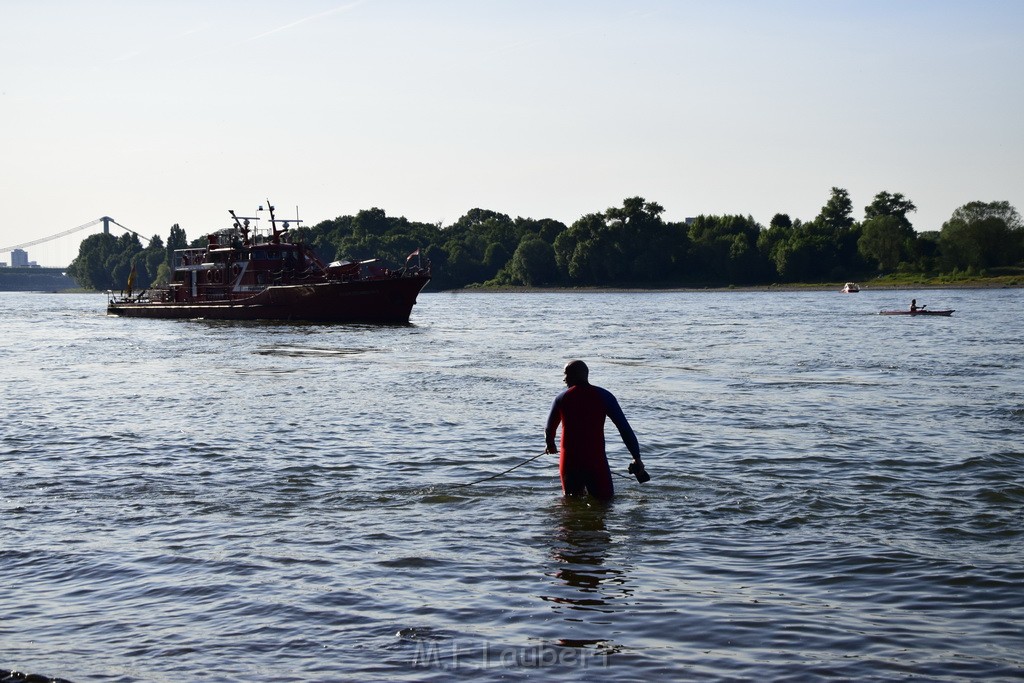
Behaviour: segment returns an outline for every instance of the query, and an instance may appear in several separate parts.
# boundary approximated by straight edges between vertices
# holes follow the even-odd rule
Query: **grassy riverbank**
[[[823,283],[792,283],[743,286],[695,286],[657,287],[642,286],[632,287],[538,287],[516,286],[492,286],[478,285],[452,291],[490,293],[515,292],[519,293],[538,292],[611,292],[654,291],[839,291],[846,282],[827,282]],[[972,277],[951,275],[928,277],[917,275],[892,275],[858,282],[862,290],[963,289],[970,288],[1024,288],[1024,273],[985,277]]]

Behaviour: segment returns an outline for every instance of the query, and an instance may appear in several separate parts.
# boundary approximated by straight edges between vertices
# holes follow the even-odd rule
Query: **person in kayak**
[[[914,313],[921,309],[925,308],[925,305],[918,307],[916,303],[916,299],[912,299],[912,301],[910,307],[910,313]]]
[[[546,453],[560,452],[559,468],[564,496],[578,496],[587,492],[601,500],[610,500],[614,494],[614,488],[605,450],[604,425],[606,417],[611,418],[634,461],[630,471],[644,473],[638,441],[615,397],[608,390],[589,384],[589,367],[581,360],[573,360],[564,367],[564,382],[568,387],[554,399],[545,427]],[[561,423],[561,449],[555,447],[555,433]]]

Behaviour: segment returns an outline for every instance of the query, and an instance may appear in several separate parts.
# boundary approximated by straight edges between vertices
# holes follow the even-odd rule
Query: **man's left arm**
[[[602,390],[602,395],[604,399],[606,411],[609,417],[617,428],[624,443],[636,462],[641,463],[640,450],[638,440],[616,399],[611,393],[606,390]]]

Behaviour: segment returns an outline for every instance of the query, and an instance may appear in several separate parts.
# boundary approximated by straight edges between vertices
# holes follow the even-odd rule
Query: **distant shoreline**
[[[669,287],[576,287],[474,286],[444,290],[425,290],[428,294],[441,293],[521,294],[542,293],[679,293],[778,292],[840,292],[843,286],[840,282],[820,284],[778,284],[751,286],[732,286],[710,287],[689,286]],[[1017,277],[1009,278],[994,278],[990,280],[974,280],[952,283],[883,283],[860,285],[861,291],[886,291],[996,289],[1024,289],[1024,281]],[[74,294],[102,294],[104,291],[73,288],[7,289],[0,281],[0,291],[25,291]]]
[[[785,292],[840,292],[842,285],[823,284],[819,285],[773,285],[755,286],[689,287],[644,288],[612,287],[530,287],[522,286],[470,287],[448,290],[439,290],[431,293],[471,293],[494,294],[517,293],[525,294],[538,293],[672,293]],[[1024,288],[1024,283],[1015,283],[973,281],[962,283],[913,283],[861,285],[861,291],[892,291],[982,289],[1013,289]]]

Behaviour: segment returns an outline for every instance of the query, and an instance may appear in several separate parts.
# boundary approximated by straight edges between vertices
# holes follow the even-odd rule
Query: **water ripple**
[[[1016,680],[1024,676],[1019,627],[1024,613],[1021,371],[1017,360],[1022,323],[1011,292],[932,292],[959,312],[944,321],[890,321],[876,315],[883,292],[838,300],[823,293],[423,295],[411,327],[246,324],[124,320],[102,316],[102,296],[7,295],[0,316],[13,344],[0,349],[8,373],[2,391],[0,530],[5,538],[2,666],[49,672],[73,680],[158,681],[203,680],[518,680],[530,678],[645,680]],[[639,435],[653,480],[641,487],[624,472],[629,457],[609,427],[608,439],[618,496],[610,506],[560,497],[556,456],[546,456],[500,475],[543,450],[543,422],[569,356],[587,358],[596,382],[614,390]]]

